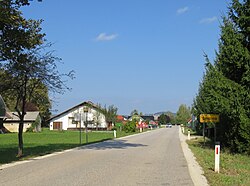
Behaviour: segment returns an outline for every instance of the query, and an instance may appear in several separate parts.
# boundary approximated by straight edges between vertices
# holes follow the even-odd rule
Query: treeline
[[[206,55],[205,73],[202,81],[199,86],[199,91],[194,101],[193,110],[194,114],[197,116],[204,113],[212,113],[220,115],[220,123],[216,125],[218,133],[217,139],[220,141],[222,145],[228,147],[233,152],[246,153],[250,154],[250,0],[245,0],[241,1],[237,0],[233,0],[229,6],[227,15],[223,17],[223,22],[221,26],[221,31],[218,50],[216,54],[216,58],[213,64],[211,63]]]

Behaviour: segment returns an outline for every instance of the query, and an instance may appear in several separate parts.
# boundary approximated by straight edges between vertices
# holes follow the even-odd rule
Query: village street
[[[5,186],[24,185],[54,185],[89,185],[115,186],[151,185],[193,185],[188,170],[187,163],[184,157],[179,138],[179,126],[174,126],[171,128],[163,128],[136,135],[123,138],[90,145],[75,149],[66,152],[32,160],[28,162],[1,168],[0,173],[1,181],[1,185]]]

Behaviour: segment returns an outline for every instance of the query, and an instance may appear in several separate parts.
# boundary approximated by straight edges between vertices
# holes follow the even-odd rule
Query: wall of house
[[[53,130],[53,123],[56,122],[62,123],[61,129],[63,130],[67,130],[68,126],[66,125],[68,122],[69,113],[68,115],[67,113],[60,116],[61,117],[54,118],[54,119],[50,121],[50,130]]]
[[[18,132],[19,124],[17,123],[7,123],[9,124],[4,124],[4,126],[8,131],[13,132]],[[31,127],[31,123],[25,123],[23,128],[23,132],[26,132],[29,127]]]
[[[50,121],[50,130],[53,130],[53,123],[56,122],[60,122],[62,126],[61,129],[64,130],[78,128],[80,127],[80,122],[78,122],[74,121],[75,114],[81,113],[81,127],[84,128],[85,128],[84,122],[86,119],[86,113],[84,113],[83,108],[84,107],[79,107],[69,112],[59,116],[55,118]],[[87,116],[87,120],[89,121],[88,128],[96,128],[96,124],[92,121],[94,121],[94,118],[97,112],[95,109],[91,108],[90,108],[88,113]],[[107,126],[104,115],[100,113],[99,119],[99,123],[98,128],[107,128]]]

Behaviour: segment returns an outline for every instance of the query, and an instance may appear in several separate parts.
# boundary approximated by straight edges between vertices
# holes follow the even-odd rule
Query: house
[[[50,130],[77,130],[81,128],[85,128],[86,124],[88,129],[103,130],[107,130],[107,125],[104,114],[100,112],[100,108],[91,102],[89,101],[87,102],[83,102],[57,115],[52,117],[49,121],[50,125]]]
[[[143,118],[143,120],[148,121],[154,121],[155,119],[153,115],[145,115],[141,116]]]
[[[158,123],[155,121],[151,120],[151,122],[150,120],[148,125],[150,128],[154,128],[158,127]]]
[[[39,111],[35,111],[33,112],[26,112],[25,116],[24,117],[24,123],[23,132],[26,132],[28,128],[32,127],[34,127],[33,130],[37,132],[40,132],[41,130],[41,119],[39,113]],[[3,122],[3,126],[10,132],[18,132],[19,124],[20,120],[17,112],[6,112],[6,117]],[[33,126],[32,125],[33,123]]]
[[[130,121],[135,120],[138,122],[141,122],[145,120],[139,115],[136,114],[131,116],[127,119]]]

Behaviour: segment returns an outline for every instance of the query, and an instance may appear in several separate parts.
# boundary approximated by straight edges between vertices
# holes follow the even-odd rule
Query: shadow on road
[[[110,141],[106,141],[99,143],[92,144],[85,146],[83,146],[78,148],[79,150],[88,149],[100,150],[113,149],[124,149],[131,148],[142,147],[147,146],[147,145],[135,143],[127,143],[127,141],[125,140],[108,140]]]

